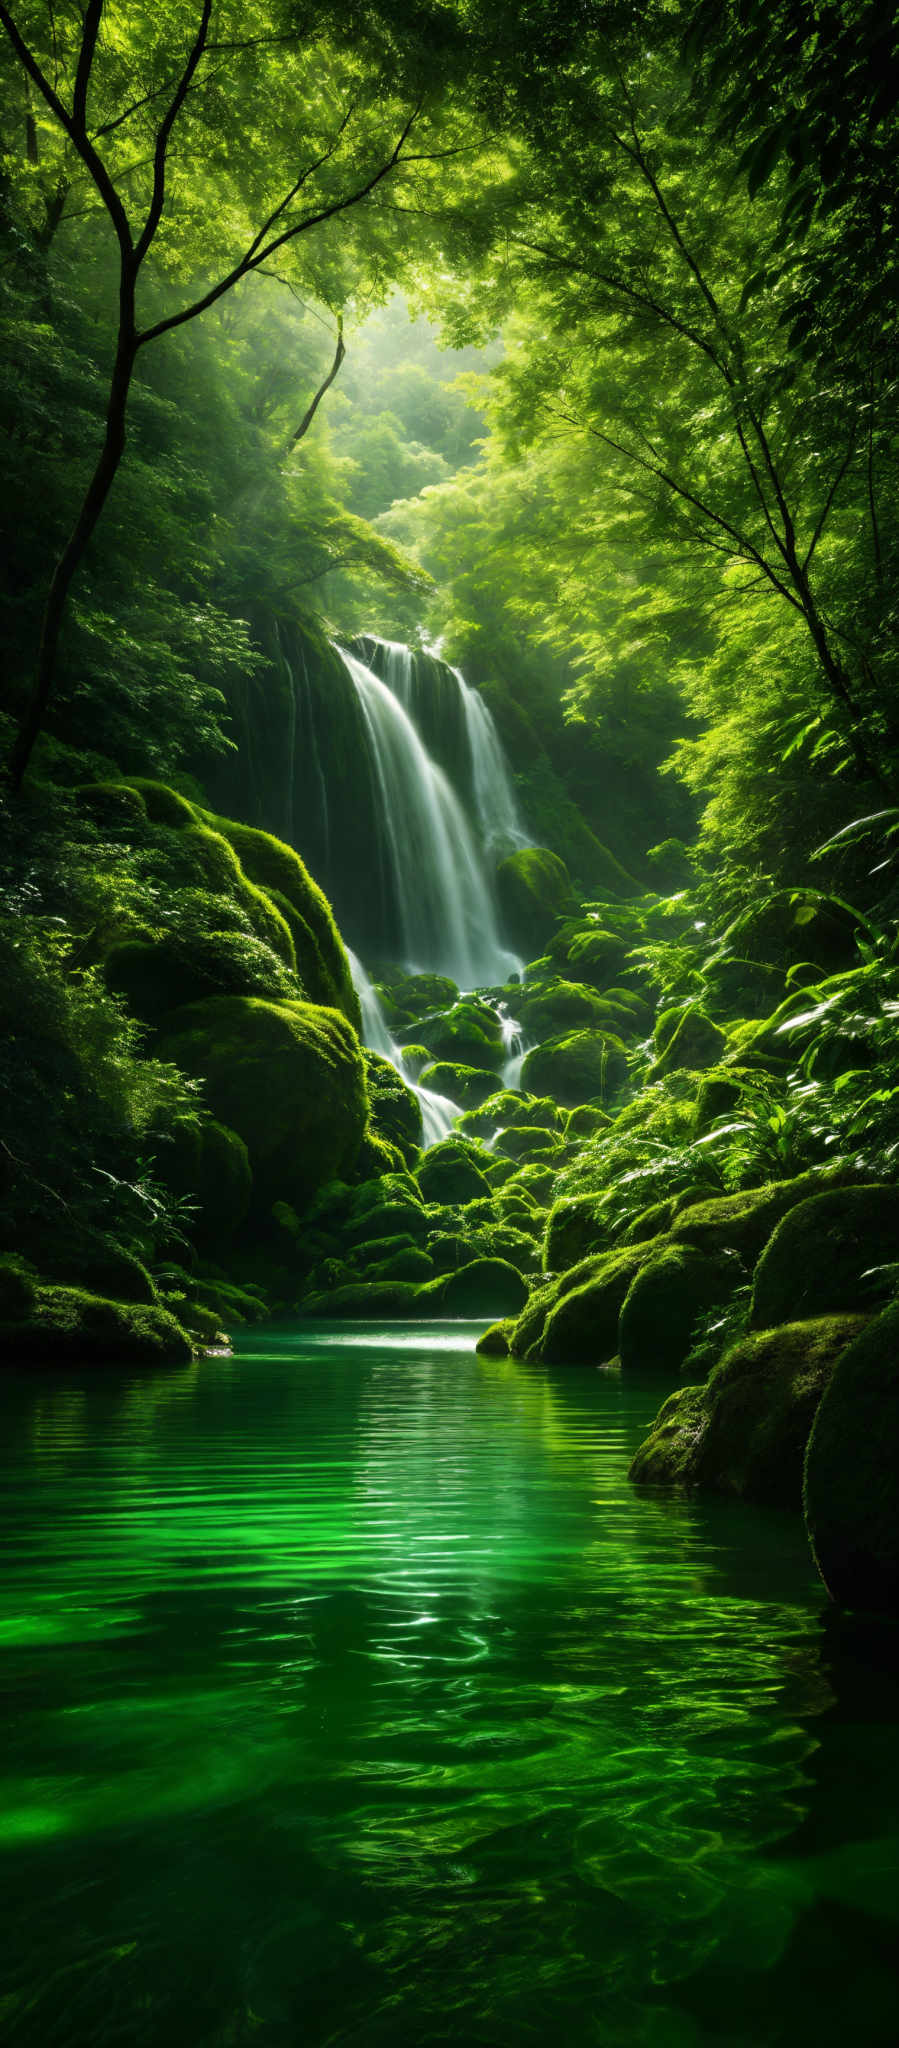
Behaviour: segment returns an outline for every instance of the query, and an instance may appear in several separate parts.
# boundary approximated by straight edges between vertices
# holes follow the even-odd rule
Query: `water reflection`
[[[16,1947],[3,2009],[9,2038],[26,2043],[321,2043],[535,2043],[563,2030],[579,2042],[758,2044],[832,2038],[839,1999],[800,1993],[812,1959],[835,1950],[871,1984],[868,2040],[878,2043],[899,1792],[895,1754],[896,1672],[828,1622],[800,1532],[791,1518],[634,1492],[624,1474],[659,1392],[586,1371],[553,1377],[507,1361],[479,1361],[464,1325],[406,1335],[393,1329],[253,1334],[236,1357],[165,1375],[3,1383],[9,1447],[2,1497],[8,1561],[0,1617],[13,1701],[2,1768],[4,1924]]]

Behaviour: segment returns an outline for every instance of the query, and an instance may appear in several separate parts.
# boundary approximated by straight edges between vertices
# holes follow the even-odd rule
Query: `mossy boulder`
[[[544,1269],[549,1273],[559,1273],[569,1270],[589,1255],[609,1248],[608,1225],[597,1212],[597,1196],[589,1193],[584,1195],[564,1196],[554,1203],[547,1219],[543,1257]]]
[[[509,1356],[509,1338],[512,1325],[509,1318],[493,1322],[477,1341],[476,1350],[479,1355],[491,1358],[504,1358]]]
[[[447,976],[423,973],[415,975],[392,975],[377,986],[382,1000],[386,998],[409,1017],[418,1018],[452,1007],[459,1000],[459,991],[455,983]]]
[[[617,1353],[618,1317],[633,1278],[652,1254],[652,1246],[613,1249],[587,1258],[559,1277],[534,1288],[514,1329],[512,1341],[512,1354],[553,1363],[604,1363]]]
[[[236,1131],[247,1147],[257,1200],[266,1206],[281,1198],[302,1210],[322,1186],[353,1165],[361,1145],[368,1114],[364,1063],[355,1031],[339,1011],[300,1002],[276,1004],[253,998],[219,997],[189,1006],[173,1015],[159,1047],[160,1055],[203,1083],[204,1094],[217,1120]]]
[[[557,1135],[541,1127],[529,1127],[525,1125],[500,1130],[495,1140],[496,1150],[514,1161],[527,1161],[535,1158],[548,1161],[561,1150],[561,1140]]]
[[[745,1338],[729,1350],[704,1387],[688,1387],[671,1396],[660,1411],[652,1431],[631,1462],[630,1477],[641,1484],[698,1488],[797,1511],[801,1508],[803,1461],[818,1405],[840,1357],[863,1328],[863,1319],[851,1315],[797,1322]]]
[[[418,1081],[424,1069],[432,1064],[432,1055],[426,1047],[415,1044],[407,1044],[400,1050],[400,1057],[403,1070],[409,1077],[411,1081]]]
[[[370,1128],[378,1138],[397,1148],[404,1162],[411,1166],[418,1159],[422,1141],[422,1111],[420,1102],[392,1064],[375,1052],[363,1049],[370,1111]]]
[[[679,1371],[687,1358],[699,1316],[714,1306],[728,1302],[743,1277],[743,1268],[736,1254],[724,1252],[710,1255],[686,1246],[668,1246],[642,1266],[634,1278],[623,1303],[618,1328],[618,1350],[623,1370]]]
[[[459,1129],[478,1137],[485,1137],[495,1130],[523,1127],[533,1128],[538,1127],[547,1132],[561,1132],[564,1119],[554,1101],[548,1097],[540,1098],[509,1090],[493,1091],[475,1111],[467,1112],[460,1122]]]
[[[452,1140],[448,1140],[431,1148],[425,1156],[418,1173],[418,1185],[426,1202],[454,1205],[461,1204],[489,1196],[489,1184],[471,1151],[463,1144]]]
[[[346,1247],[360,1247],[360,1261],[372,1260],[384,1254],[373,1249],[379,1242],[399,1237],[410,1238],[416,1243],[426,1237],[429,1225],[424,1209],[419,1203],[396,1201],[371,1209],[343,1226],[342,1241]]]
[[[577,1106],[569,1111],[564,1127],[566,1139],[591,1139],[610,1127],[612,1119],[607,1112],[592,1104],[586,1103]]]
[[[216,1244],[237,1234],[249,1211],[252,1194],[252,1177],[247,1146],[237,1133],[210,1117],[181,1117],[169,1126],[158,1142],[157,1171],[161,1180],[177,1195],[191,1200],[197,1207],[187,1224],[191,1238],[199,1245]]]
[[[309,1001],[339,1010],[357,1030],[360,1024],[359,1004],[347,956],[328,900],[309,873],[297,852],[269,833],[212,813],[203,813],[209,824],[230,843],[248,880],[271,898],[289,928],[303,988]]]
[[[598,1027],[609,1028],[611,1023],[617,1023],[619,1017],[610,1018],[609,1008],[594,990],[571,981],[557,979],[540,988],[520,1005],[521,1022],[529,1036],[542,1039],[556,1035],[568,1029]]]
[[[176,1318],[159,1306],[105,1299],[79,1288],[37,1286],[28,1312],[5,1323],[2,1329],[4,1362],[10,1365],[152,1365],[188,1363],[194,1354],[189,1336]]]
[[[433,1262],[427,1252],[420,1246],[407,1246],[378,1261],[370,1268],[368,1276],[378,1283],[394,1281],[412,1281],[420,1283],[430,1279],[434,1272]]]
[[[134,1252],[102,1232],[79,1228],[74,1222],[49,1234],[41,1256],[43,1280],[83,1289],[104,1299],[154,1306],[159,1298],[155,1283],[145,1265]]]
[[[484,1257],[473,1260],[451,1273],[445,1281],[441,1297],[442,1312],[450,1317],[507,1317],[519,1312],[527,1297],[527,1283],[512,1264],[500,1258]]]
[[[708,1003],[711,1008],[720,1010],[726,1017],[765,1018],[777,1007],[784,994],[784,969],[759,961],[754,961],[731,954],[724,954],[709,961],[704,973]]]
[[[717,1064],[728,1049],[726,1035],[701,1009],[690,1009],[683,1012],[650,1071],[650,1080],[662,1079],[677,1069],[700,1070]]]
[[[818,1409],[807,1447],[804,1478],[804,1511],[815,1561],[832,1599],[849,1608],[899,1615],[899,1306],[893,1304],[860,1332],[841,1354]]]
[[[415,1035],[430,1048],[435,1061],[446,1061],[495,1073],[501,1068],[507,1056],[498,1015],[492,1008],[474,998],[469,998],[455,1004],[449,1011],[425,1018],[416,1022]]]
[[[697,1201],[693,1197],[678,1200],[670,1227],[673,1240],[708,1251],[729,1248],[737,1250],[746,1266],[753,1266],[776,1226],[790,1210],[809,1197],[820,1193],[827,1184],[826,1176],[811,1171],[787,1181],[770,1183],[729,1196],[713,1197]]]
[[[581,984],[594,991],[606,990],[626,964],[628,945],[620,936],[594,925],[573,929],[565,929],[551,940],[548,950],[550,957],[564,963],[568,985]]]
[[[247,994],[276,999],[300,997],[303,992],[297,974],[263,941],[247,932],[203,932],[187,936],[171,933],[152,939],[129,939],[110,948],[104,960],[104,976],[108,986],[123,999],[132,1015],[153,1026],[171,1009],[216,994]]]
[[[516,851],[500,863],[497,872],[497,891],[502,918],[512,944],[519,953],[527,957],[539,952],[552,932],[557,918],[573,907],[573,893],[567,867],[558,856],[546,848],[528,847]]]
[[[442,1060],[429,1063],[420,1073],[419,1078],[421,1086],[448,1099],[466,1110],[472,1110],[495,1092],[496,1084],[495,1074],[491,1071],[454,1061]]]
[[[594,1101],[601,1105],[614,1102],[626,1086],[628,1074],[627,1057],[621,1040],[613,1034],[589,1030],[576,1030],[556,1037],[537,1047],[527,1055],[522,1068],[522,1084],[525,1089],[538,1095],[547,1095],[566,1108]]]
[[[889,1186],[870,1185],[829,1189],[793,1206],[776,1226],[755,1271],[750,1325],[755,1329],[840,1312],[870,1312],[894,1291],[899,1268],[899,1191]]]

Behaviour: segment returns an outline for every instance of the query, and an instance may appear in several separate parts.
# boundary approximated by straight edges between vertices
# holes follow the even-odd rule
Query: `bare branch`
[[[341,313],[338,317],[337,341],[334,359],[331,368],[316,392],[299,425],[290,438],[286,452],[289,453],[306,434],[312,423],[319,406],[327,391],[336,379],[346,354],[346,350],[343,335],[343,317]]]

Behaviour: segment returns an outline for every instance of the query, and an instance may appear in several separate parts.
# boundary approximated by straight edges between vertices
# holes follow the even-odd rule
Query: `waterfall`
[[[510,774],[493,718],[478,692],[466,682],[458,669],[453,669],[461,694],[471,757],[474,803],[486,846],[500,856],[531,843],[523,826]]]
[[[418,1099],[422,1108],[423,1144],[425,1148],[446,1137],[460,1114],[458,1106],[448,1099],[412,1080],[403,1066],[400,1048],[390,1034],[382,1008],[369,976],[356,955],[347,947],[353,981],[359,998],[362,1021],[362,1040],[367,1047],[389,1061]]]
[[[393,895],[396,903],[403,963],[410,971],[438,971],[450,976],[463,989],[502,983],[520,970],[521,961],[500,943],[488,869],[466,811],[444,771],[426,749],[401,699],[366,663],[345,649],[339,649],[361,708],[378,797]]]

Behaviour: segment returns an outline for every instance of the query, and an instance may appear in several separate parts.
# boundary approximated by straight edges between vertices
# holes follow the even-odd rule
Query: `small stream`
[[[882,2044],[895,2040],[899,1690],[886,1656],[893,1637],[830,1616],[796,1520],[726,1504],[646,1496],[627,1485],[627,1462],[659,1403],[660,1388],[584,1370],[556,1374],[475,1356],[472,1326],[291,1327],[245,1335],[234,1358],[209,1358],[182,1372],[4,1375],[0,1382],[5,1704],[0,1801],[3,2041],[58,2048],[515,2048],[552,2042],[680,2048]]]

